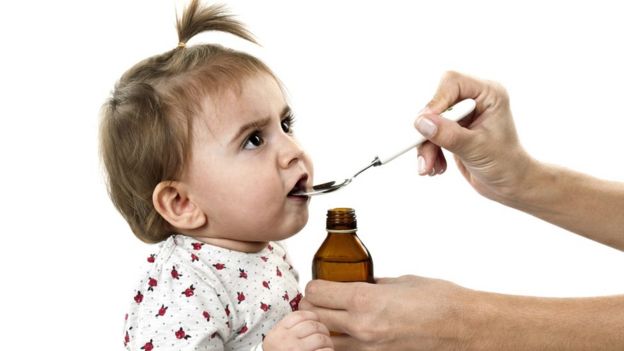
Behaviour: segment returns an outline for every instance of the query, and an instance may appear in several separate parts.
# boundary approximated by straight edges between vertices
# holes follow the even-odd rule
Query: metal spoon
[[[297,196],[311,196],[329,193],[340,189],[351,183],[355,177],[370,168],[380,166],[386,164],[410,150],[418,146],[427,139],[418,133],[417,140],[408,147],[403,149],[397,153],[393,154],[388,157],[381,158],[377,155],[372,162],[349,178],[345,179],[339,183],[332,181],[312,186],[312,190],[308,191],[297,191],[291,194]],[[473,111],[477,103],[472,99],[465,99],[450,107],[448,109],[441,113],[441,116],[449,120],[458,121],[465,117]]]

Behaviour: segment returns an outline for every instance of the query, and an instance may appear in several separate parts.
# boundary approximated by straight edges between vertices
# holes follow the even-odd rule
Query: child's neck
[[[195,239],[211,245],[227,249],[248,253],[256,253],[262,250],[267,246],[268,242],[250,242],[219,238],[200,237],[194,236]]]

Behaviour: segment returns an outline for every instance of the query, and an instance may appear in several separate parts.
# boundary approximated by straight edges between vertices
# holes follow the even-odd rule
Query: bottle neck
[[[335,234],[355,234],[357,230],[358,229],[329,229],[328,227],[327,231],[328,233]]]
[[[335,208],[328,210],[327,215],[326,226],[328,233],[355,233],[357,227],[357,223],[354,209],[348,208]]]

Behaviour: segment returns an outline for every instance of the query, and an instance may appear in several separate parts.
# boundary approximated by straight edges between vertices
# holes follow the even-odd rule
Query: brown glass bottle
[[[327,211],[327,237],[316,253],[313,260],[312,273],[313,279],[320,279],[343,282],[365,282],[374,283],[373,266],[372,256],[356,234],[357,227],[357,223],[354,209],[348,208],[334,208]]]

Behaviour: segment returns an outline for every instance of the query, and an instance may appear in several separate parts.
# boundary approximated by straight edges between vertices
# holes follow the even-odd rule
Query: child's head
[[[291,131],[292,115],[277,79],[266,65],[253,56],[216,45],[198,45],[186,47],[185,43],[196,34],[209,30],[220,30],[254,41],[242,25],[216,7],[202,8],[193,0],[177,24],[180,45],[175,49],[142,61],[126,72],[116,85],[111,97],[104,106],[100,133],[102,158],[107,172],[109,192],[115,205],[130,225],[137,237],[146,242],[158,242],[177,232],[201,238],[210,238],[248,242],[260,242],[283,239],[299,231],[307,221],[308,198],[287,196],[294,187],[310,187],[312,180],[312,163],[294,139]]]

